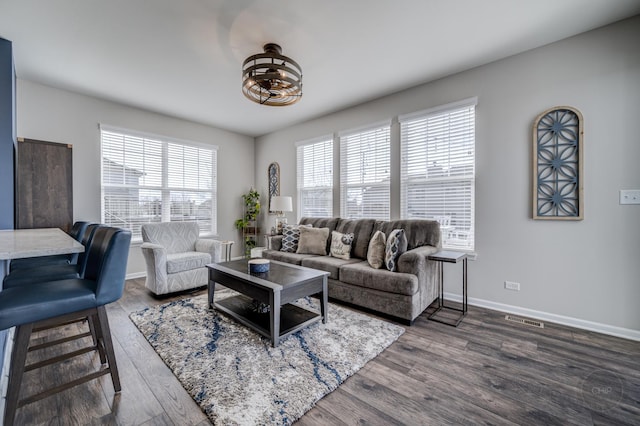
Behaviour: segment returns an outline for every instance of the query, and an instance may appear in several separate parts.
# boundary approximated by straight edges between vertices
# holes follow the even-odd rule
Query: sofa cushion
[[[370,266],[376,269],[380,269],[384,265],[386,245],[386,238],[385,234],[381,231],[376,231],[370,241],[367,254],[367,260]]]
[[[354,233],[354,239],[352,246],[351,255],[354,257],[366,260],[369,242],[372,235],[373,228],[376,221],[373,219],[340,219],[336,227],[336,231],[343,233]]]
[[[326,250],[327,240],[329,236],[329,228],[317,228],[302,226],[299,228],[300,236],[298,247],[296,253],[301,254],[315,254],[323,256],[327,254]]]
[[[300,236],[300,232],[299,230],[300,226],[307,226],[311,227],[311,225],[285,225],[283,228],[283,234],[281,251],[286,252],[292,253],[296,253],[298,246]]]
[[[185,271],[204,267],[211,262],[211,257],[209,253],[197,252],[183,252],[181,253],[175,253],[167,254],[167,273],[171,274]]]
[[[340,268],[340,280],[344,283],[386,292],[411,296],[417,293],[418,289],[418,277],[413,274],[393,272],[382,269],[375,269],[370,266],[367,261],[345,265]]]
[[[330,255],[337,258],[342,259],[351,259],[351,252],[354,235],[353,233],[344,234],[333,230],[331,238],[331,244]]]
[[[395,271],[397,267],[397,260],[407,249],[407,242],[404,229],[395,229],[390,234],[386,242],[385,257],[384,261],[386,268],[390,271]]]
[[[427,245],[437,247],[441,247],[440,227],[437,221],[433,220],[415,219],[404,219],[406,220],[386,221],[376,221],[374,230],[379,230],[385,233],[388,237],[393,229],[404,229],[407,240],[407,250],[411,250],[415,248]]]
[[[280,251],[272,250],[266,250],[262,252],[262,257],[273,260],[280,261],[297,265],[301,265],[303,259],[315,257],[319,257],[317,255],[292,253]]]
[[[347,259],[349,260],[335,258],[330,256],[318,256],[302,259],[301,265],[307,267],[324,271],[330,273],[329,279],[339,280],[339,271],[342,266],[349,264],[361,262],[359,259]]]
[[[320,218],[306,217],[302,217],[299,222],[302,225],[310,225],[315,228],[329,228],[329,237],[332,231],[336,229],[339,218],[336,217],[332,218]],[[330,237],[327,240],[327,244],[325,253],[330,253],[330,248],[331,240]]]

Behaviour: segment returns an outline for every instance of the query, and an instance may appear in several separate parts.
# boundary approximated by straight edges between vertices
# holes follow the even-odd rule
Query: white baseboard
[[[131,279],[142,278],[146,277],[146,272],[137,272],[135,273],[127,274],[125,278],[126,280]]]
[[[564,325],[614,336],[636,341],[640,341],[640,331],[631,329],[613,326],[561,315],[515,306],[474,298],[468,298],[468,304],[471,305],[523,316],[531,318]],[[462,301],[462,294],[444,293],[444,299],[461,303]]]

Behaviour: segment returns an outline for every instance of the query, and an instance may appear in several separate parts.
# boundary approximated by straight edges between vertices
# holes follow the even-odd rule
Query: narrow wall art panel
[[[268,196],[269,197],[268,204],[269,208],[267,210],[271,213],[271,197],[280,195],[280,168],[278,162],[272,162],[268,167],[268,183],[269,187]]]
[[[570,220],[583,220],[583,174],[582,170],[583,156],[583,118],[581,113],[575,108],[564,106],[558,106],[545,111],[536,118],[533,127],[533,219]]]

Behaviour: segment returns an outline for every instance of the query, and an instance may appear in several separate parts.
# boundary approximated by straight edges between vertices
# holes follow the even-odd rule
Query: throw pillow
[[[284,225],[283,228],[283,232],[282,245],[280,250],[284,252],[296,253],[298,246],[300,235],[300,227],[311,227],[311,225]]]
[[[326,255],[326,246],[329,235],[329,228],[316,228],[301,226],[299,229],[300,234],[298,247],[296,253],[303,254],[309,254]]]
[[[350,259],[351,248],[354,237],[354,233],[348,233],[344,234],[336,231],[332,231],[332,236],[330,254],[333,257],[344,259]]]
[[[404,229],[395,229],[390,234],[386,242],[385,259],[385,265],[389,271],[397,271],[397,260],[403,252],[404,253],[407,249],[407,241]]]
[[[380,269],[385,263],[386,240],[386,236],[383,232],[378,230],[374,234],[369,243],[368,247],[367,256],[367,260],[370,266],[376,269]]]

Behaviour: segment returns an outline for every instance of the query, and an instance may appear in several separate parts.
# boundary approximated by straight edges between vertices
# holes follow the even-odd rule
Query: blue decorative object
[[[572,107],[555,107],[542,113],[536,118],[533,128],[533,219],[544,219],[583,220],[583,211],[582,159],[583,119],[581,113]]]
[[[270,263],[268,259],[251,259],[253,260],[249,260],[248,265],[249,263],[249,269],[250,273],[264,273],[269,271],[269,269]]]

